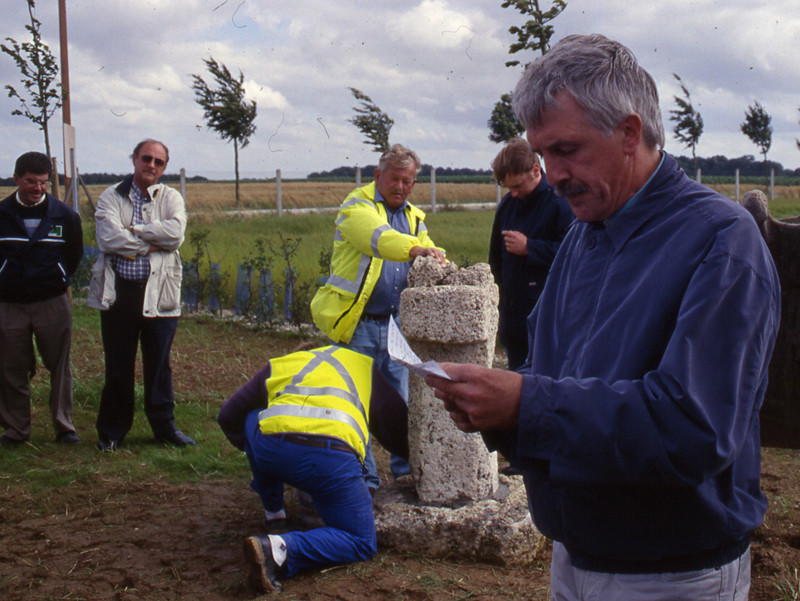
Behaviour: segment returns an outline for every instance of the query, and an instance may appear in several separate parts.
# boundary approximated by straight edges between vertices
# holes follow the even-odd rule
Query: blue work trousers
[[[376,319],[366,316],[362,316],[349,343],[339,345],[372,357],[381,373],[396,390],[407,404],[409,395],[408,376],[408,370],[400,364],[390,359],[387,348],[388,344],[388,317],[384,319]],[[366,471],[365,479],[369,487],[377,489],[380,485],[380,479],[377,472],[377,468],[372,450],[368,447],[364,463]],[[395,478],[410,473],[410,468],[407,461],[401,457],[391,454],[390,461],[390,470]]]
[[[301,569],[328,564],[343,564],[370,559],[377,551],[377,540],[372,505],[372,498],[364,480],[361,463],[354,453],[337,449],[313,447],[283,440],[280,435],[266,436],[260,432],[258,420],[259,410],[254,410],[247,416],[245,428],[245,448],[253,476],[251,486],[259,495],[266,510],[274,512],[283,508],[283,488],[286,483],[309,494],[325,526],[304,532],[297,531],[279,535],[284,539],[287,549],[286,576],[290,577]]]

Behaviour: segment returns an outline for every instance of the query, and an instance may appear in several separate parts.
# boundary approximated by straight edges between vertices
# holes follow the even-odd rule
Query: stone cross
[[[402,292],[399,306],[400,328],[415,353],[424,361],[470,363],[491,367],[493,361],[498,318],[498,291],[488,264],[479,264],[459,270],[452,262],[443,267],[430,257],[422,257],[415,261],[408,275],[408,287]],[[446,506],[453,506],[492,497],[498,486],[498,468],[496,454],[488,451],[480,435],[464,433],[456,428],[440,401],[420,377],[412,374],[409,383],[409,462],[418,498],[424,503]]]

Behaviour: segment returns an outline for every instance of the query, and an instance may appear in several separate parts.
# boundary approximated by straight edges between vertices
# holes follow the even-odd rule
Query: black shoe
[[[244,555],[250,566],[249,580],[252,587],[261,592],[267,593],[273,591],[280,592],[282,588],[281,584],[277,579],[280,569],[273,556],[269,537],[253,536],[244,540]]]
[[[0,446],[7,448],[17,448],[25,442],[24,440],[19,440],[10,438],[3,435],[0,438]]]
[[[74,432],[63,432],[58,434],[56,438],[56,442],[62,444],[73,445],[80,444],[81,440],[78,435]]]
[[[156,441],[162,443],[168,443],[178,447],[192,446],[196,445],[196,441],[183,433],[176,429],[162,433],[155,434]]]
[[[98,450],[102,452],[116,452],[120,445],[119,441],[111,439],[103,439],[101,438],[96,445]]]

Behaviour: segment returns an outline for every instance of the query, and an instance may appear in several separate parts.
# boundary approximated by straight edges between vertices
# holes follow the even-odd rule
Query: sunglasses
[[[150,155],[141,155],[140,159],[143,163],[148,164],[152,162],[154,163],[156,167],[163,167],[166,165],[166,161],[160,158],[156,158]]]

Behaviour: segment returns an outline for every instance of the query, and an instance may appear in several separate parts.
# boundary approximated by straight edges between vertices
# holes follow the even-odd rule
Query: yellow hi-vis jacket
[[[435,247],[424,223],[425,213],[408,202],[404,209],[412,234],[402,234],[389,225],[384,204],[375,200],[375,181],[364,187],[355,189],[344,201],[338,211],[331,264],[331,272],[324,286],[318,290],[311,302],[311,314],[316,326],[334,342],[349,342],[373,290],[380,276],[383,260],[399,262],[410,260],[409,252],[413,246]]]
[[[270,375],[266,382],[268,406],[259,413],[259,423],[262,434],[297,433],[328,436],[341,440],[352,448],[363,462],[369,437],[368,425],[369,407],[372,388],[372,368],[373,360],[369,357],[348,349],[334,346],[328,346],[308,351],[301,351],[270,360]]]

